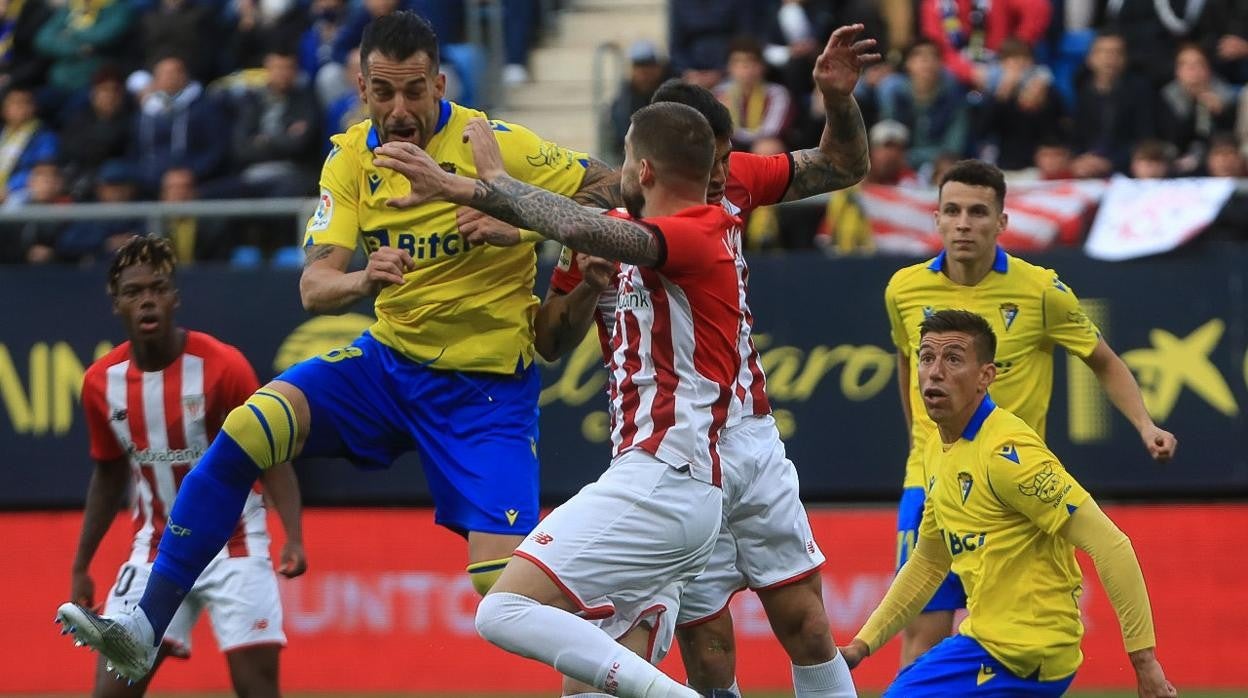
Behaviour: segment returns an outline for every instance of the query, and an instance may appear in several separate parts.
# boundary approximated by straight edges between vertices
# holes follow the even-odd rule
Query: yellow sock
[[[511,559],[511,555],[505,558],[483,561],[469,564],[466,569],[474,587],[483,597],[497,581],[506,565]]]

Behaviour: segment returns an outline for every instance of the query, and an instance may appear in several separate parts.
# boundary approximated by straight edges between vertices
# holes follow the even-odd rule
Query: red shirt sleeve
[[[575,258],[575,253],[571,248],[564,246],[561,251],[558,262],[552,271],[550,279],[550,288],[561,294],[569,294],[582,280],[582,276]]]
[[[105,386],[106,374],[102,371],[90,370],[85,374],[82,392],[82,402],[88,429],[91,458],[97,461],[113,461],[125,455],[125,450],[118,441],[110,426],[110,415],[105,394]]]
[[[732,152],[729,157],[729,180],[725,190],[725,196],[741,209],[740,216],[746,216],[756,208],[779,203],[788,191],[794,172],[794,162],[791,154],[787,153],[765,156],[742,152]]]
[[[655,232],[663,248],[659,263],[654,267],[670,277],[677,277],[684,274],[700,274],[722,254],[724,246],[729,245],[727,231],[729,225],[740,224],[740,220],[730,216],[720,206],[702,206],[689,209],[672,216],[650,218],[640,222]]]
[[[220,372],[212,389],[205,396],[208,403],[208,421],[209,433],[214,435],[231,410],[243,404],[260,386],[255,371],[242,352],[232,345],[222,343],[222,349],[216,356]]]

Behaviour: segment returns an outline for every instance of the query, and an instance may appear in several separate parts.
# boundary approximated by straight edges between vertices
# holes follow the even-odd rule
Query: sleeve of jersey
[[[93,380],[93,376],[89,373],[82,389],[82,403],[85,414],[89,437],[91,458],[97,461],[111,461],[122,457],[126,452],[118,441],[109,424],[110,416],[104,393],[98,382]]]
[[[692,221],[676,217],[648,219],[640,223],[652,230],[659,240],[661,249],[660,262],[654,266],[666,275],[673,278],[688,274],[697,274],[704,270],[714,252],[712,245],[717,243],[709,239],[705,231]]]
[[[1085,312],[1074,291],[1057,277],[1056,273],[1052,273],[1050,285],[1044,292],[1044,313],[1046,334],[1055,342],[1062,345],[1070,352],[1082,358],[1090,356],[1100,341],[1101,335],[1099,330]]]
[[[222,401],[222,407],[227,411],[241,405],[259,389],[260,385],[253,367],[242,352],[234,347],[230,347],[223,357],[223,364],[224,370],[222,384],[222,394],[216,397]]]
[[[550,283],[550,288],[560,294],[568,294],[583,280],[578,266],[575,261],[575,252],[569,247],[563,246],[557,263],[551,274]]]
[[[864,641],[872,654],[886,643],[914,618],[931,599],[948,573],[951,563],[950,553],[938,536],[928,535],[921,532],[914,551],[892,582],[885,596],[855,638]],[[925,511],[924,522],[928,518]]]
[[[334,144],[322,167],[318,207],[305,227],[304,247],[319,245],[331,245],[355,250],[359,237],[359,190],[360,168],[357,156],[340,142],[344,135],[334,136]]]
[[[897,302],[894,281],[890,281],[885,290],[885,304],[890,326],[890,334],[893,342],[898,351],[906,355],[910,354],[910,346],[905,326]]]
[[[1066,470],[1054,454],[1034,434],[1020,433],[991,441],[993,452],[985,456],[988,460],[987,470],[991,489],[1004,504],[1028,517],[1038,528],[1051,535],[1056,535],[1069,520],[1073,513],[1090,498],[1089,494]]]
[[[1126,651],[1131,652],[1156,646],[1150,601],[1138,559],[1128,538],[1108,517],[1090,497],[1070,519],[1062,534],[1068,542],[1089,554],[1119,620]]]
[[[589,163],[589,156],[544,140],[525,127],[501,121],[491,121],[504,161],[504,166],[508,174],[519,180],[561,195],[570,196],[579,190]]]
[[[794,160],[789,152],[767,156],[749,153],[735,152],[730,155],[729,171],[731,176],[739,181],[750,193],[750,206],[742,211],[743,215],[754,208],[779,203],[784,197],[792,181],[794,170]]]

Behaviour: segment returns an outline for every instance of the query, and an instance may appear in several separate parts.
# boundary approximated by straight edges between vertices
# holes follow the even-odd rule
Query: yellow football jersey
[[[1026,678],[1038,671],[1043,682],[1074,674],[1082,661],[1080,642],[1083,632],[1078,603],[1082,578],[1072,545],[1058,534],[1075,510],[1091,497],[1022,419],[995,405],[987,395],[958,441],[945,446],[937,435],[928,442],[924,461],[927,495],[919,536],[941,539],[952,555],[952,571],[960,576],[967,596],[968,615],[958,632],[974,639],[1015,674]]]
[[[975,286],[959,286],[944,273],[945,252],[932,260],[904,268],[895,273],[884,291],[893,342],[900,352],[910,357],[911,450],[907,460],[904,487],[923,487],[921,458],[926,442],[935,436],[936,425],[926,416],[918,387],[917,354],[920,341],[919,326],[924,319],[936,311],[948,309],[970,310],[986,318],[997,336],[997,376],[991,391],[998,404],[1014,413],[1043,437],[1053,378],[1053,348],[1059,344],[1082,359],[1090,355],[1100,340],[1099,330],[1085,314],[1074,292],[1050,269],[1039,267],[1008,254],[998,247],[992,271]]]
[[[405,275],[405,284],[386,287],[375,301],[376,323],[369,329],[376,339],[409,357],[448,370],[511,373],[533,360],[533,321],[539,301],[533,294],[537,258],[531,243],[506,248],[468,244],[457,228],[454,204],[434,201],[406,211],[387,208],[385,200],[410,193],[410,185],[402,175],[373,165],[372,149],[381,144],[370,121],[365,121],[332,138],[333,146],[321,170],[319,207],[306,226],[304,246],[329,244],[354,250],[361,242],[369,253],[385,245],[409,251],[417,268]],[[548,143],[520,125],[492,121],[507,172],[515,178],[562,195],[571,195],[581,187],[589,156]],[[471,177],[476,175],[470,144],[463,141],[463,131],[469,119],[486,115],[444,100],[438,126],[425,151],[447,170]]]

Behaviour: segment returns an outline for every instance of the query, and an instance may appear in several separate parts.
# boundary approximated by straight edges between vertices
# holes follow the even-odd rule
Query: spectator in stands
[[[1105,177],[1114,172],[1127,172],[1133,147],[1138,141],[1155,137],[1154,101],[1146,79],[1127,69],[1127,48],[1124,38],[1119,34],[1103,32],[1094,39],[1086,60],[1088,74],[1078,89],[1071,141],[1077,155],[1072,171],[1079,178]]]
[[[999,57],[999,68],[990,72],[984,110],[983,128],[979,130],[988,147],[996,151],[995,163],[1003,170],[1017,170],[1031,166],[1034,162],[1036,146],[1043,140],[1059,137],[1062,133],[1064,116],[1060,96],[1053,84],[1052,76],[1048,69],[1036,65],[1030,47],[1022,41],[1011,38],[1002,42]]]
[[[736,149],[751,150],[758,141],[770,139],[782,139],[792,120],[793,112],[792,97],[782,85],[765,81],[765,65],[760,44],[753,38],[744,36],[736,39],[731,44],[728,63],[728,79],[715,90],[716,97],[729,109],[734,124],[733,145]]]
[[[144,230],[144,221],[137,219],[104,219],[71,222],[59,235],[55,243],[55,256],[58,261],[82,263],[108,258],[132,235],[141,234]],[[103,203],[123,203],[135,201],[137,195],[138,179],[133,165],[123,160],[110,160],[100,167],[94,186],[94,200]]]
[[[719,86],[724,77],[724,68],[725,62],[718,59],[718,51],[708,46],[704,46],[688,54],[688,62],[681,72],[681,77],[685,81],[712,91]]]
[[[1139,69],[1150,81],[1155,89],[1171,79],[1177,47],[1190,42],[1199,42],[1207,56],[1217,55],[1230,65],[1242,60],[1248,53],[1248,46],[1233,39],[1244,38],[1248,25],[1248,8],[1242,0],[1188,0],[1179,4],[1169,0],[1110,0],[1098,4],[1097,26],[1121,34],[1125,40],[1131,64]]]
[[[897,121],[883,120],[873,125],[869,131],[870,155],[871,167],[864,181],[871,184],[914,187],[920,185],[917,173],[907,164],[907,149],[909,145],[910,131],[905,125]]]
[[[193,78],[204,83],[215,77],[218,66],[216,46],[220,40],[216,18],[211,4],[189,0],[161,0],[143,14],[139,21],[144,60],[150,60],[156,56],[179,55],[185,61]]]
[[[153,66],[151,88],[142,102],[135,124],[135,133],[133,141],[141,188],[150,194],[157,191],[165,171],[176,165],[191,168],[199,182],[214,177],[220,172],[228,153],[230,128],[218,104],[205,94],[201,84],[190,79],[183,60],[175,55],[161,59]]]
[[[1052,14],[1051,0],[920,0],[920,10],[922,34],[938,46],[947,68],[966,88],[983,90],[988,84],[988,68],[1007,37],[1014,37],[1034,48],[1045,38]]]
[[[233,145],[233,164],[241,168],[240,177],[245,190],[269,196],[300,196],[316,193],[316,167],[320,153],[317,142],[320,136],[320,109],[315,96],[309,88],[300,84],[297,57],[293,49],[273,48],[264,57],[265,84],[262,88],[244,93],[235,105]]]
[[[607,125],[609,129],[606,153],[617,158],[622,157],[624,136],[630,125],[630,118],[633,112],[649,104],[652,96],[667,77],[666,63],[660,55],[654,43],[646,39],[632,43],[629,50],[630,69],[629,78],[621,84],[614,99],[609,107]]]
[[[35,43],[38,32],[51,15],[51,8],[42,0],[4,0],[0,14],[0,92],[14,86],[34,88],[43,85],[51,61],[37,52]]]
[[[767,64],[775,70],[780,82],[794,97],[810,95],[814,85],[811,77],[815,62],[834,27],[858,23],[866,25],[863,35],[877,39],[876,51],[887,54],[887,32],[878,10],[876,0],[780,0],[778,8],[770,12],[763,26],[767,27],[763,54]],[[805,100],[801,99],[798,108],[805,108]]]
[[[334,42],[346,18],[347,10],[347,0],[313,0],[310,7],[311,24],[302,35],[299,46],[299,65],[304,74],[314,81],[316,93],[322,104],[327,108],[344,94],[343,64],[334,62]],[[350,81],[349,91],[356,92],[356,84],[354,78]]]
[[[875,247],[871,223],[861,203],[862,184],[830,193],[824,216],[816,233],[815,246],[835,255],[872,254]],[[871,167],[863,184],[916,187],[921,184],[917,175],[906,163],[906,150],[909,140],[909,130],[900,122],[885,120],[872,125],[869,134]]]
[[[528,55],[535,34],[537,15],[536,0],[503,0],[504,44],[504,66],[501,78],[504,85],[518,85],[528,82],[530,78],[527,67]]]
[[[348,54],[346,66],[341,75],[345,87],[349,87],[327,108],[322,143],[322,152],[327,154],[331,146],[329,138],[334,135],[345,132],[350,126],[369,118],[367,110],[360,99],[358,87],[358,77],[360,73],[360,53],[358,47]]]
[[[1170,143],[1155,139],[1148,139],[1137,144],[1133,150],[1130,165],[1130,175],[1137,179],[1160,179],[1172,176],[1175,153],[1175,147]]]
[[[0,110],[4,125],[0,132],[0,201],[22,196],[29,175],[36,164],[55,161],[58,150],[58,142],[55,134],[44,127],[37,117],[33,92],[26,88],[12,88],[4,97]]]
[[[235,0],[227,5],[225,36],[230,41],[228,50],[219,54],[225,63],[218,67],[221,75],[239,70],[260,67],[268,47],[275,44],[296,46],[306,26],[300,4],[295,0]]]
[[[60,135],[61,155],[70,194],[76,199],[84,198],[92,191],[95,172],[107,160],[124,157],[130,149],[133,117],[121,72],[107,66],[96,72],[92,79],[89,108],[77,112],[69,117]]]
[[[51,262],[55,260],[55,244],[65,225],[59,221],[24,221],[0,225],[0,244],[9,247],[9,252],[3,254],[9,257],[11,261],[24,261],[35,264]],[[63,190],[63,180],[57,165],[51,161],[37,163],[31,170],[29,187],[19,196],[5,201],[4,208],[12,208],[27,204],[67,205],[72,202]]]
[[[1040,142],[1035,151],[1034,160],[1036,175],[1038,179],[1046,181],[1076,179],[1073,168],[1074,158],[1070,146],[1063,140],[1052,138]]]
[[[220,261],[228,259],[237,237],[230,234],[229,222],[221,218],[211,218],[197,219],[193,217],[177,216],[160,220],[160,230],[148,230],[147,234],[160,234],[169,238],[181,265],[207,260]],[[188,202],[199,199],[196,175],[192,169],[184,167],[174,167],[164,172],[160,185],[160,201],[168,203]]]
[[[911,166],[918,168],[930,164],[937,155],[944,152],[960,155],[966,152],[969,127],[969,110],[962,90],[955,79],[943,69],[939,48],[933,41],[922,39],[915,42],[906,53],[905,73],[893,76],[882,83],[879,89],[880,118],[902,122],[909,130],[911,146],[908,155]]]
[[[132,29],[135,18],[130,2],[123,0],[68,1],[50,17],[37,34],[35,44],[38,52],[52,61],[48,75],[49,101],[59,105],[89,86],[91,76],[104,64],[117,61],[125,52],[124,40]]]
[[[1222,132],[1216,134],[1210,139],[1208,153],[1204,165],[1205,173],[1212,177],[1226,177],[1237,178],[1248,177],[1248,165],[1246,165],[1245,158],[1233,134]]]
[[[1176,146],[1180,154],[1174,165],[1178,174],[1191,174],[1204,162],[1209,139],[1215,131],[1232,129],[1235,124],[1235,90],[1212,72],[1208,58],[1202,48],[1194,43],[1180,47],[1175,57],[1175,79],[1162,89],[1159,135]]]
[[[737,37],[758,30],[755,13],[759,10],[751,0],[682,0],[668,3],[669,21],[669,47],[673,69],[681,73],[698,65],[713,65],[722,66],[727,63],[730,43]]]
[[[359,46],[365,26],[374,18],[388,14],[400,9],[408,9],[404,0],[364,0],[361,3],[354,5],[334,42],[333,53],[334,62],[345,65],[346,57],[349,52]]]

